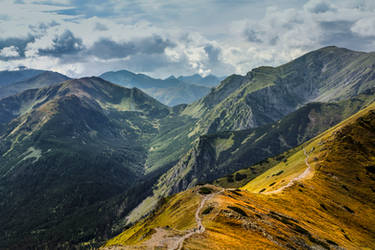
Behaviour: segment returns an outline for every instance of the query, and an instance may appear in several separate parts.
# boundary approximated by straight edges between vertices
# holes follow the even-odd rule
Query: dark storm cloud
[[[13,46],[17,49],[19,55],[14,57],[0,57],[0,60],[9,60],[23,58],[25,57],[25,51],[28,43],[31,43],[35,41],[35,37],[31,35],[28,36],[24,38],[12,38],[12,37],[4,39],[0,39],[0,49],[1,51],[4,47],[5,48]]]
[[[52,40],[52,48],[43,49],[39,49],[38,51],[39,55],[51,56],[58,57],[65,55],[71,54],[75,54],[81,52],[84,48],[82,41],[82,39],[75,37],[73,33],[71,31],[67,30],[63,33],[64,34],[58,35]]]
[[[164,39],[159,36],[154,35],[150,37],[132,41],[124,42],[119,43],[109,39],[103,38],[95,42],[92,47],[89,48],[88,53],[102,59],[123,58],[131,55],[140,54],[159,54],[163,53],[167,47],[173,47],[176,45],[167,39]]]
[[[102,59],[121,58],[134,54],[136,49],[134,43],[129,42],[121,43],[117,43],[111,40],[106,38],[103,38],[98,41],[97,40],[89,50],[88,53]]]

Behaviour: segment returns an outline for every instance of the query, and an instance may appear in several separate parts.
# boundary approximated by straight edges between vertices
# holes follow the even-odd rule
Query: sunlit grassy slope
[[[206,229],[202,234],[194,234],[183,242],[184,249],[277,249],[281,248],[298,249],[375,249],[375,103],[366,108],[294,150],[286,153],[286,158],[239,190],[227,189],[222,191],[214,186],[206,186],[216,192],[205,202],[200,216]],[[107,243],[106,247],[122,245],[140,249],[151,246],[165,248],[169,239],[176,239],[185,233],[185,228],[194,227],[194,212],[198,205],[198,201],[203,199],[204,194],[199,194],[200,186],[175,195],[168,199],[154,214],[145,219]],[[309,164],[311,172],[305,172]],[[164,234],[160,234],[160,228],[164,229]]]

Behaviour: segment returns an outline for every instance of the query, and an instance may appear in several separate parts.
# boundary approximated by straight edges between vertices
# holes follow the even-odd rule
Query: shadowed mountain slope
[[[0,195],[1,199],[0,208],[2,212],[0,227],[1,248],[5,246],[19,248],[53,246],[57,243],[64,247],[63,242],[70,244],[80,242],[105,235],[106,231],[110,231],[113,218],[127,211],[129,204],[142,200],[147,192],[140,187],[134,192],[139,194],[130,200],[131,194],[112,210],[105,210],[103,202],[126,192],[142,182],[144,174],[144,164],[147,154],[149,141],[158,133],[158,121],[169,114],[170,109],[137,89],[126,89],[97,78],[83,78],[44,88],[28,90],[20,94],[0,100],[1,133],[0,150]],[[97,209],[101,211],[92,213]]]

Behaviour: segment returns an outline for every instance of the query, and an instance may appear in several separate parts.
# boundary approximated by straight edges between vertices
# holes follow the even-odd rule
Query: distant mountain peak
[[[177,78],[173,75],[170,76],[164,80],[177,80]]]
[[[135,87],[140,89],[161,102],[167,105],[173,106],[175,105],[192,103],[205,95],[209,93],[210,89],[205,86],[200,86],[183,81],[177,78],[173,75],[165,79],[159,79],[148,76],[144,74],[136,74],[126,71],[118,71],[116,72],[109,72],[103,73],[100,77],[106,80],[120,85],[126,87],[130,88]]]
[[[204,76],[201,75],[197,73],[194,73],[196,74],[185,76],[179,76],[177,79],[179,80],[187,83],[200,85],[210,87],[214,87],[218,85],[225,77],[218,77],[212,74],[211,74]]]

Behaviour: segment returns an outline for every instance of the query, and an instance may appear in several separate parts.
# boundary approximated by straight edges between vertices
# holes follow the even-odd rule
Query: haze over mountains
[[[0,99],[0,201],[0,248],[48,248],[97,247],[132,223],[136,224],[106,245],[134,245],[143,247],[147,240],[162,233],[162,239],[180,236],[197,225],[195,213],[201,204],[208,215],[202,220],[208,231],[180,242],[189,248],[206,248],[213,244],[219,249],[227,247],[242,247],[253,242],[260,247],[292,247],[296,248],[339,245],[345,247],[374,246],[372,216],[367,222],[362,220],[363,215],[374,211],[372,183],[373,103],[375,96],[375,53],[358,52],[330,46],[309,53],[278,67],[260,67],[252,70],[245,75],[230,75],[210,91],[211,86],[220,79],[212,76],[205,78],[197,76],[157,79],[127,71],[108,72],[98,77],[71,79],[54,72],[32,72],[29,78],[12,76],[13,83],[2,86],[4,98]],[[307,160],[313,165],[314,175],[309,183],[298,189],[296,185],[290,187],[291,192],[277,200],[249,193],[269,192],[281,187],[300,174],[306,165],[303,148],[309,153]],[[202,204],[199,189],[185,190],[209,182],[226,187],[244,187],[239,191],[224,190],[210,186],[212,195]],[[349,155],[362,155],[357,168],[342,170],[341,163],[348,160],[338,154],[338,149]],[[335,241],[335,231],[326,222],[308,223],[315,219],[313,212],[317,212],[326,221],[343,222],[339,238]],[[340,199],[327,202],[323,192],[333,198],[339,188],[331,177],[338,176],[348,190],[340,190]],[[312,207],[306,218],[298,217],[307,196]],[[267,220],[283,229],[283,235],[268,227]],[[351,214],[358,212],[360,217],[351,224],[345,221]],[[348,196],[356,205],[352,208],[343,200]],[[351,183],[355,175],[360,179],[357,189]],[[143,221],[135,223],[156,208],[155,213]],[[285,207],[291,201],[297,208],[294,212]],[[165,196],[185,191],[165,200]],[[170,106],[185,101],[190,104]],[[337,128],[329,129],[344,120]],[[153,241],[163,246],[163,241]],[[241,239],[234,240],[236,233]]]
[[[208,94],[211,88],[217,86],[224,77],[218,77],[211,75],[204,77],[198,74],[187,76],[181,76],[177,78],[173,76],[163,79],[156,79],[143,74],[136,74],[126,70],[104,73],[99,77],[125,87],[132,88],[137,87],[166,105],[173,106],[180,104],[189,104]],[[11,95],[16,94],[28,89],[38,88],[61,82],[70,78],[59,73],[55,72],[41,70],[27,69],[22,66],[19,70],[9,71],[0,71],[0,98],[6,97]]]
[[[135,74],[125,70],[103,73],[100,77],[106,80],[120,85],[126,87],[137,87],[166,105],[173,106],[180,104],[189,104],[199,99],[209,93],[211,87],[215,87],[224,78],[219,78],[215,76],[211,75],[204,77],[197,74],[190,76],[181,76],[177,78],[173,76],[171,76],[165,79],[156,79],[143,74]]]

